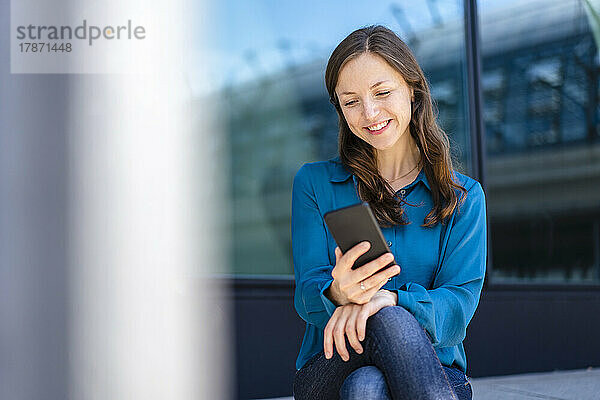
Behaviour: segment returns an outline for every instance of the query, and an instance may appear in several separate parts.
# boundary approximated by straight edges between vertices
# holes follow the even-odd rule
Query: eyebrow
[[[372,89],[384,83],[389,82],[388,80],[382,80],[384,81],[380,81],[372,85],[371,88]],[[344,93],[340,93],[340,97],[342,95],[355,94],[354,92],[342,92]]]

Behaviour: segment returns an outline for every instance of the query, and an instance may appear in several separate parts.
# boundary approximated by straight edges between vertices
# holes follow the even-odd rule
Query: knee
[[[391,306],[383,308],[369,318],[368,321],[373,328],[381,328],[390,327],[396,325],[395,330],[400,327],[405,327],[408,329],[413,329],[419,327],[421,327],[412,314],[404,308],[400,306]]]
[[[423,329],[418,322],[410,312],[400,306],[392,306],[383,308],[369,318],[367,322],[367,335],[376,336],[378,339],[387,341],[388,340],[400,339],[406,342],[414,342],[423,339],[428,339]]]
[[[389,398],[389,394],[384,375],[376,366],[366,366],[358,369],[351,373],[345,380],[340,390],[340,396],[341,400],[384,399]]]

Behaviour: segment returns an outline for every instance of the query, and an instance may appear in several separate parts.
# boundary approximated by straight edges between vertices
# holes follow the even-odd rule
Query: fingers
[[[370,276],[362,281],[364,286],[367,290],[379,285],[382,281],[384,283],[380,287],[384,285],[387,281],[390,278],[397,275],[401,270],[398,265],[394,265],[390,267],[375,274]]]
[[[366,335],[366,326],[367,320],[370,316],[370,312],[369,307],[363,306],[357,315],[356,322],[356,329],[359,341],[363,341]]]
[[[334,251],[336,259],[336,263],[332,271],[332,276],[335,280],[339,267],[340,269],[340,263],[339,261],[342,256],[342,253],[339,247],[336,247]]]
[[[357,258],[362,254],[368,251],[370,244],[367,240],[356,245],[345,253],[342,252],[339,246],[335,248],[336,264],[331,272],[332,277],[337,286],[337,300],[338,304],[346,304],[355,302],[349,297],[349,293],[353,292],[357,282],[353,273],[352,267]]]
[[[324,348],[325,358],[330,359],[333,355],[333,351],[334,347],[344,362],[350,360],[350,355],[346,345],[346,337],[355,351],[360,354],[364,351],[358,339],[356,328],[356,317],[361,308],[359,305],[348,305],[346,306],[338,307],[330,319],[324,331]]]
[[[329,359],[333,356],[333,330],[336,324],[338,316],[341,313],[342,307],[338,307],[330,318],[324,330],[324,353],[326,358]]]
[[[365,288],[364,290],[360,288],[360,283],[356,284],[352,291],[351,290],[349,298],[353,303],[360,304],[366,304],[377,292],[382,287],[388,282],[388,279],[398,274],[401,268],[397,265],[394,265],[362,281]]]
[[[353,271],[357,275],[357,279],[362,280],[367,278],[376,273],[384,267],[394,261],[394,257],[392,253],[388,252],[369,262],[365,264],[359,268]]]
[[[334,344],[343,361],[347,361],[349,357],[345,344],[344,336],[345,326],[347,316],[344,315],[344,310],[348,309],[351,306],[341,306],[336,309],[330,319],[324,330],[324,348],[325,358],[330,359],[333,355]]]
[[[339,260],[339,263],[342,264],[345,269],[350,270],[356,261],[360,256],[368,251],[370,247],[370,243],[368,241],[364,241],[349,249],[346,253],[342,254]]]
[[[352,270],[352,266],[356,260],[362,254],[367,252],[370,247],[370,243],[367,240],[356,245],[343,254],[339,247],[335,247],[336,265],[332,271],[332,276],[337,286],[339,300],[338,304],[346,304],[350,303],[361,304],[368,302],[374,293],[370,289],[383,286],[388,279],[400,273],[401,268],[397,265],[392,265],[384,270],[383,268],[393,263],[394,257],[392,253],[386,253],[355,270]],[[362,281],[364,289],[360,286]]]
[[[361,292],[356,295],[356,301],[355,299],[356,304],[363,305],[369,302],[370,300],[387,281],[387,278],[386,280],[381,282],[375,286],[367,290],[363,291],[359,289],[360,291]]]
[[[340,314],[333,329],[333,335],[335,347],[338,353],[344,362],[349,360],[349,355],[348,351],[346,347],[345,338],[345,329],[347,318],[347,312],[343,312],[350,309],[350,307],[344,307],[342,312]]]
[[[373,300],[363,305],[357,314],[356,323],[356,329],[359,341],[363,341],[366,336],[366,327],[368,318],[378,312],[383,308],[394,304],[389,304],[389,301],[383,300],[383,297],[380,296],[377,300],[373,301]]]
[[[357,326],[357,320],[360,313],[363,307],[354,307],[351,312],[346,323],[346,335],[351,346],[358,354],[362,354],[363,349],[358,337]]]

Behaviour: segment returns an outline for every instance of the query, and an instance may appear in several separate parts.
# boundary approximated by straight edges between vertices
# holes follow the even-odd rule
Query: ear
[[[414,89],[412,88],[410,89],[411,95],[411,102],[414,102],[415,98],[414,100]]]

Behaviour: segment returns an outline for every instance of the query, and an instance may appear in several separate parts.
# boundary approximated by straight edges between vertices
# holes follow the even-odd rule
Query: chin
[[[383,141],[379,141],[375,140],[368,141],[369,144],[374,148],[381,151],[383,150],[387,150],[393,148],[398,141],[400,137],[394,137],[396,138],[391,138]]]
[[[398,141],[402,135],[398,135],[397,133],[393,133],[393,137],[387,136],[385,132],[382,136],[378,136],[370,135],[369,136],[359,135],[353,132],[355,136],[356,136],[368,144],[372,147],[378,150],[385,150],[393,147]]]

